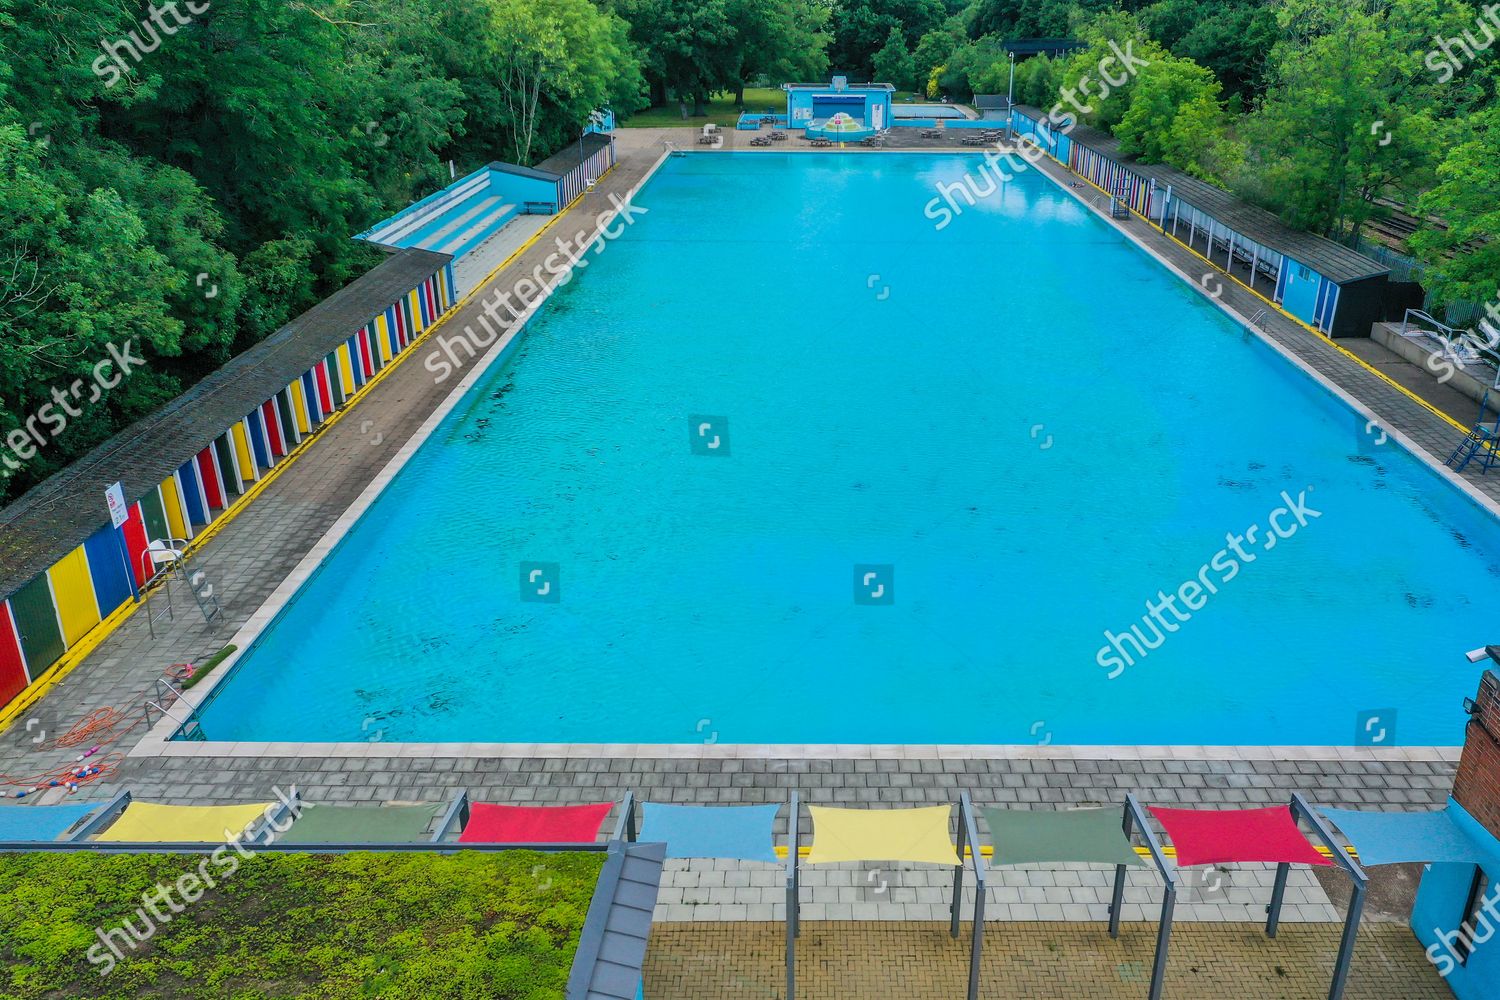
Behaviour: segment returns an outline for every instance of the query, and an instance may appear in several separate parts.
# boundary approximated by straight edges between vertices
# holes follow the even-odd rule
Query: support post
[[[1149,996],[1149,1000],[1160,1000],[1169,950],[1169,944],[1172,925],[1176,891],[1175,883],[1169,882],[1166,887],[1161,912]]]
[[[469,815],[469,807],[467,790],[460,790],[451,801],[440,820],[430,842],[437,843],[442,842],[456,822],[460,830],[467,824]]]
[[[293,822],[301,812],[300,794],[294,784],[291,789],[289,798],[285,797],[275,804],[270,814],[246,827],[243,838],[249,842],[259,842],[261,846],[268,846],[274,843],[278,834],[282,819],[290,815]]]
[[[787,929],[786,960],[786,1000],[795,1000],[795,944],[799,931],[799,892],[798,877],[799,855],[798,830],[799,818],[799,801],[795,791],[791,794],[788,822],[787,889],[786,912]]]
[[[977,1000],[982,959],[983,925],[987,889],[986,870],[982,855],[973,806],[968,793],[960,793],[959,816],[961,835],[966,832],[970,846],[976,885],[976,898],[973,911],[970,964],[967,1000]],[[959,902],[955,898],[955,909]]]
[[[1124,886],[1127,869],[1126,865],[1116,865],[1115,870],[1115,879],[1113,895],[1109,913],[1109,934],[1112,939],[1118,938],[1122,907]]]
[[[962,895],[964,860],[966,841],[965,818],[961,798],[960,802],[956,843],[958,863],[954,869],[953,893],[950,909],[950,937],[958,938],[959,931],[961,899]],[[979,846],[975,844],[974,850],[977,856]]]
[[[1112,939],[1118,938],[1127,866],[1116,864],[1114,888],[1109,914],[1109,934]],[[1122,827],[1127,843],[1131,839],[1133,831],[1133,817],[1128,799],[1122,816]]]
[[[1170,936],[1176,896],[1176,869],[1168,864],[1155,834],[1148,822],[1144,810],[1133,794],[1126,794],[1126,808],[1147,847],[1164,883],[1164,897],[1160,917],[1150,990],[1150,1000],[1160,1000],[1169,950]]]
[[[1352,892],[1329,993],[1328,1000],[1341,1000],[1351,966],[1368,885],[1368,876],[1334,837],[1332,831],[1322,817],[1316,813],[1299,793],[1293,793],[1292,808],[1294,818],[1304,819],[1314,830],[1319,838],[1330,851],[1333,861],[1350,876]]]
[[[637,834],[635,821],[636,801],[633,791],[627,791],[621,805],[620,815],[617,820],[615,828],[610,838],[612,840],[622,840],[626,842],[635,842]]]
[[[1267,908],[1268,914],[1266,929],[1267,936],[1274,938],[1277,933],[1280,914],[1290,867],[1288,863],[1278,863],[1271,902]]]
[[[82,842],[105,829],[128,807],[132,800],[131,793],[127,791],[121,791],[98,811],[83,825],[67,838],[67,842],[72,843]]]

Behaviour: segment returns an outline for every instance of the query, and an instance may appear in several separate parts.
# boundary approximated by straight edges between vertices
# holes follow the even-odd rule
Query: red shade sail
[[[613,807],[613,803],[605,803],[570,806],[525,807],[483,803],[471,804],[469,820],[458,840],[465,843],[591,843],[596,840],[600,828]]]
[[[1301,832],[1287,806],[1239,810],[1199,810],[1151,808],[1151,812],[1164,827],[1176,851],[1176,863],[1180,867],[1219,863],[1261,862],[1330,865],[1330,861],[1317,851]]]

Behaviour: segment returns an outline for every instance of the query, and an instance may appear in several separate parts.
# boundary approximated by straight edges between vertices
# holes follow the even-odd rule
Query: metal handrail
[[[1491,386],[1500,388],[1500,335],[1493,336],[1487,331],[1482,337],[1472,329],[1460,329],[1445,324],[1421,309],[1407,308],[1403,315],[1400,336],[1409,340],[1413,318],[1434,328],[1429,330],[1424,326],[1413,327],[1418,332],[1425,333],[1447,342],[1451,348],[1456,341],[1473,350],[1478,359],[1497,372]],[[1453,358],[1457,362],[1462,363],[1461,358]]]

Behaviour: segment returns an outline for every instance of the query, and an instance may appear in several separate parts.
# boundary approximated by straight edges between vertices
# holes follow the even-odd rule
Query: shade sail
[[[106,842],[223,843],[243,833],[248,826],[266,815],[272,804],[262,803],[222,806],[184,806],[131,802],[117,819],[94,839]]]
[[[1486,852],[1456,824],[1449,809],[1432,812],[1382,812],[1321,809],[1322,813],[1347,836],[1359,854],[1359,862],[1365,866],[1401,863],[1457,863],[1492,864],[1495,856]]]
[[[1151,813],[1162,823],[1176,850],[1176,863],[1180,867],[1219,863],[1239,863],[1258,862],[1327,865],[1332,863],[1316,850],[1301,833],[1287,806],[1239,810],[1196,810],[1151,808]]]
[[[868,861],[901,861],[957,866],[961,863],[949,832],[951,806],[898,809],[850,809],[816,806],[808,806],[813,822],[814,843],[806,860],[808,864]]]
[[[537,807],[476,803],[470,806],[470,818],[458,839],[461,843],[593,843],[599,831],[614,803],[605,803],[570,806],[545,806]]]
[[[1046,862],[1146,866],[1146,862],[1136,853],[1123,831],[1121,810],[1114,808],[1063,810],[1017,810],[986,808],[982,810],[989,830],[993,865],[1014,865]]]
[[[301,815],[287,832],[277,836],[277,842],[289,844],[342,843],[411,843],[428,839],[433,818],[441,806],[403,806],[373,807],[339,806],[304,803]]]
[[[16,806],[0,807],[0,841],[55,841],[86,815],[100,807],[100,803],[85,803],[48,806]]]
[[[667,858],[716,858],[778,863],[772,830],[779,805],[741,806],[701,806],[643,803],[642,828],[638,839],[643,842],[664,842],[667,846]]]

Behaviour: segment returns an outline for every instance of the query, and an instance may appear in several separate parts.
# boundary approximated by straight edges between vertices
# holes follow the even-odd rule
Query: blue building
[[[856,122],[864,129],[878,130],[890,127],[894,122],[892,105],[894,86],[882,83],[849,84],[845,77],[835,77],[830,84],[814,83],[789,83],[782,86],[787,95],[787,121],[790,128],[820,127],[841,112]]]
[[[1430,863],[1422,876],[1411,919],[1411,927],[1437,969],[1459,1000],[1500,1000],[1500,680],[1493,671],[1485,671],[1477,698],[1466,703],[1471,718],[1448,809],[1460,833],[1477,848],[1473,853],[1482,863]]]
[[[1345,246],[1288,226],[1271,213],[1245,203],[1224,190],[1164,164],[1146,164],[1121,151],[1120,141],[1108,133],[1077,123],[1067,129],[1039,109],[1019,105],[1011,111],[1010,126],[1015,136],[1026,138],[1071,171],[1111,195],[1118,196],[1127,207],[1305,325],[1333,337],[1367,337],[1374,322],[1401,316],[1388,282],[1390,268]]]

